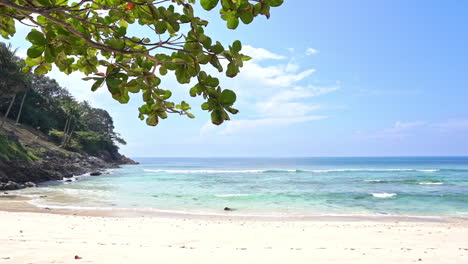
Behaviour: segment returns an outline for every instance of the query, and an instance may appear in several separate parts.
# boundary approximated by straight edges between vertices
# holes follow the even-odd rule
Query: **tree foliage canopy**
[[[27,75],[21,72],[21,70],[23,63],[19,58],[15,56],[16,50],[11,49],[11,45],[7,45],[4,43],[0,43],[0,97],[11,97],[18,93],[27,89],[28,81]]]
[[[193,118],[190,105],[183,101],[176,104],[170,100],[172,92],[161,84],[161,77],[172,71],[180,84],[196,83],[190,90],[191,97],[201,96],[206,100],[200,108],[210,112],[212,122],[218,125],[230,119],[229,114],[235,114],[239,111],[232,107],[236,100],[236,94],[230,90],[221,88],[218,79],[206,73],[207,66],[211,66],[230,77],[236,76],[243,64],[249,57],[241,54],[242,44],[238,40],[226,47],[205,34],[203,29],[209,22],[195,15],[195,0],[80,0],[76,2],[65,0],[0,0],[0,34],[5,38],[15,35],[15,21],[35,26],[26,37],[32,45],[28,50],[25,71],[32,71],[36,74],[44,74],[51,70],[53,64],[68,74],[79,70],[90,77],[84,78],[94,82],[90,88],[94,91],[105,85],[114,99],[126,104],[130,98],[129,93],[141,93],[144,104],[139,109],[139,118],[152,126],[157,125],[160,119],[164,119],[172,112]],[[218,9],[228,28],[235,29],[242,22],[249,25],[258,15],[270,16],[270,7],[280,6],[284,0],[200,0],[201,6],[206,10]],[[132,35],[130,31],[144,33],[143,28],[153,34]]]

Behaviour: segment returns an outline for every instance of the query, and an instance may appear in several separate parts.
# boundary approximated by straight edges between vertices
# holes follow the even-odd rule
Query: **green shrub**
[[[114,152],[118,150],[118,149],[110,138],[110,137],[106,135],[88,131],[87,132],[81,131],[77,131],[79,132],[75,132],[75,139],[80,145],[82,150],[87,153],[93,155],[97,155],[104,151]]]
[[[64,132],[53,129],[54,130],[49,131],[49,135],[51,140],[52,141],[57,144],[61,144],[63,140],[64,136]]]
[[[19,159],[23,160],[30,161],[38,160],[39,158],[32,153],[32,152],[25,149],[25,148],[20,142],[8,139],[8,137],[4,135],[0,135],[0,158],[3,159],[10,160]]]

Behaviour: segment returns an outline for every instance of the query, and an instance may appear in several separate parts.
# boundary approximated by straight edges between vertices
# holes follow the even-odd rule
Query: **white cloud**
[[[315,72],[315,69],[308,69],[301,72],[289,72],[292,70],[298,70],[298,67],[290,65],[288,69],[288,65],[277,65],[264,67],[260,65],[253,62],[245,64],[242,70],[241,76],[246,78],[255,80],[260,83],[270,85],[282,87],[289,87],[311,75],[311,74]]]
[[[245,46],[243,52],[256,58],[245,63],[239,75],[234,79],[220,78],[223,88],[235,90],[238,96],[236,104],[242,111],[239,115],[233,116],[232,120],[225,123],[221,126],[217,127],[208,122],[201,127],[199,135],[227,135],[245,131],[261,131],[266,128],[276,127],[325,119],[326,115],[311,113],[322,108],[319,104],[311,102],[310,98],[333,92],[340,88],[339,84],[323,87],[307,84],[308,78],[314,73],[316,69],[303,69],[293,58],[289,58],[276,54],[264,49]],[[267,59],[271,59],[266,66],[263,61]],[[279,60],[290,59],[287,63]]]
[[[292,53],[296,50],[294,48],[285,48],[290,52]]]
[[[307,87],[297,87],[290,89],[281,91],[265,100],[258,102],[255,106],[258,113],[263,116],[305,116],[311,111],[319,109],[320,105],[315,105],[307,103],[302,100],[335,91],[339,87],[325,87],[309,86]],[[300,99],[302,102],[296,102]]]
[[[241,53],[249,56],[252,57],[252,61],[258,61],[270,59],[277,60],[286,59],[286,57],[284,56],[273,53],[265,49],[261,48],[255,48],[249,45],[245,45],[242,49]]]
[[[313,48],[308,48],[305,53],[305,54],[311,56],[309,55],[314,55],[319,53],[319,51]]]
[[[285,70],[285,71],[289,73],[293,73],[299,71],[300,67],[298,64],[291,62],[290,62],[286,65]]]

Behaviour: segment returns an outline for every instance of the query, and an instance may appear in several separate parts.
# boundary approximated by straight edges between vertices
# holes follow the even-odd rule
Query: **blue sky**
[[[199,110],[200,100],[189,97],[187,86],[178,85],[173,77],[163,79],[164,86],[175,90],[174,97],[191,103],[197,118],[193,120],[173,115],[155,127],[149,127],[137,118],[137,108],[141,103],[140,95],[133,96],[129,104],[122,105],[112,99],[105,89],[92,93],[89,88],[91,84],[80,80],[81,74],[66,76],[55,71],[51,74],[63,86],[68,88],[76,98],[89,100],[94,106],[108,109],[115,121],[116,129],[129,143],[121,147],[122,153],[134,157],[167,156],[370,156],[443,155],[468,155],[468,27],[468,2],[455,0],[439,1],[406,0],[384,1],[363,0],[359,1],[300,1],[286,0],[283,6],[273,9],[271,19],[259,18],[249,25],[241,25],[236,31],[228,30],[217,14],[201,11],[200,16],[207,16],[210,23],[206,31],[226,45],[239,38],[244,43],[244,52],[254,57],[242,70],[236,79],[221,78],[221,86],[238,92],[237,107],[241,112],[219,128],[209,123],[209,113]],[[30,46],[24,39],[26,29],[20,28],[12,43],[23,52]]]

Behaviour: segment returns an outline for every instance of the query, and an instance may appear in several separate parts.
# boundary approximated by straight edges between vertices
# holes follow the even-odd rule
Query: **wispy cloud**
[[[261,48],[255,48],[249,45],[245,45],[242,49],[242,53],[244,54],[252,57],[254,61],[269,60],[267,59],[277,60],[286,59],[286,57],[281,55],[276,54],[265,49]]]
[[[238,77],[232,80],[221,79],[225,88],[236,90],[238,97],[237,104],[243,111],[231,121],[227,122],[220,127],[215,127],[208,122],[200,130],[200,135],[228,135],[240,132],[249,132],[276,127],[283,127],[295,124],[325,119],[328,115],[318,114],[314,112],[321,108],[320,104],[311,102],[311,98],[329,93],[338,90],[340,85],[326,86],[319,86],[307,84],[308,80],[316,70],[310,68],[303,69],[293,58],[277,54],[264,49],[245,46],[242,53],[252,56],[254,59],[245,63]]]
[[[313,97],[332,92],[338,89],[338,87],[318,87],[310,85],[306,87],[294,87],[294,88],[282,91],[270,97],[266,100],[256,103],[256,109],[259,114],[263,116],[305,116],[311,111],[319,109],[320,105],[314,105],[303,101],[308,98]]]
[[[309,56],[312,55],[318,54],[320,52],[316,49],[312,48],[308,48],[307,50],[306,48],[305,54]]]

